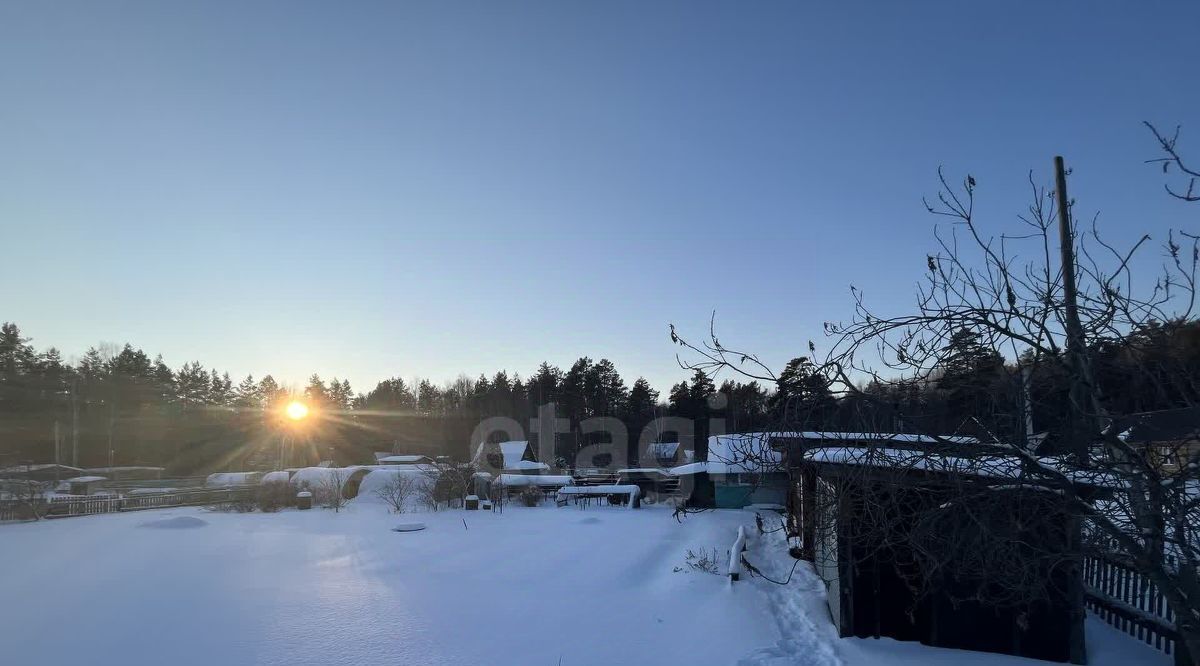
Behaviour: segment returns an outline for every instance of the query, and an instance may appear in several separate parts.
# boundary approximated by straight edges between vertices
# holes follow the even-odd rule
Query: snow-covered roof
[[[406,464],[433,463],[432,459],[424,455],[387,455],[389,456],[378,457],[377,462],[383,464],[390,464],[394,465],[401,464]]]
[[[281,470],[279,471],[273,471],[268,473],[263,476],[260,483],[262,484],[275,483],[286,483],[289,481],[291,474],[287,471]]]
[[[352,483],[360,481],[372,471],[363,467],[357,466],[344,468],[314,467],[308,467],[297,470],[291,477],[290,482],[293,486],[302,487],[306,485],[310,488],[318,488],[327,483],[333,482],[336,478],[340,478],[340,482],[343,492]]]
[[[534,475],[512,474],[501,474],[496,478],[495,483],[506,486],[565,486],[574,485],[574,478],[568,475]]]
[[[647,448],[647,453],[652,456],[658,458],[673,458],[677,455],[680,445],[678,442],[660,442],[650,444]]]
[[[804,440],[806,446],[820,446],[824,443],[872,442],[902,445],[907,444],[932,444],[936,443],[964,445],[977,444],[978,440],[972,437],[954,436],[935,436],[907,433],[879,433],[820,431],[796,431],[792,432],[766,432],[731,434],[710,436],[708,442],[707,465],[702,468],[686,465],[675,468],[679,474],[694,474],[704,470],[712,474],[767,473],[782,471],[782,451],[772,446],[772,441],[785,440]]]
[[[668,470],[671,474],[679,476],[696,474],[709,471],[709,463],[705,462],[694,462],[675,467]],[[716,463],[723,470],[725,466],[721,463]]]
[[[823,431],[805,431],[790,433],[763,433],[772,438],[786,439],[801,438],[807,440],[862,441],[883,441],[895,443],[924,443],[928,444],[939,443],[962,444],[978,444],[979,440],[973,437],[952,435],[942,435],[936,436],[907,433],[874,433]]]
[[[83,471],[101,474],[108,473],[121,472],[144,471],[161,472],[165,471],[165,467],[147,466],[112,466],[108,467],[101,467],[85,468]]]
[[[546,463],[524,460],[518,460],[511,464],[504,467],[506,471],[512,470],[515,471],[529,471],[538,470],[547,471],[551,468]]]
[[[18,474],[50,470],[57,468],[63,471],[68,471],[78,473],[84,471],[80,468],[64,465],[60,465],[52,463],[45,464],[15,465],[10,467],[0,468],[0,474]]]
[[[1030,463],[1015,455],[1010,456],[991,454],[975,456],[944,455],[927,451],[877,447],[824,447],[810,449],[805,452],[804,459],[814,462],[899,469],[911,469],[989,478],[1020,480],[1026,478],[1035,480],[1042,475],[1029,473],[1025,468]],[[1120,487],[1120,481],[1108,472],[1080,469],[1054,458],[1038,458],[1031,462],[1035,467],[1039,467],[1052,477],[1061,474],[1074,483],[1105,487]]]
[[[403,478],[412,479],[413,496],[405,498],[412,505],[419,504],[421,492],[431,486],[435,481],[434,477],[428,476],[408,465],[385,465],[374,467],[361,481],[357,501],[376,502],[384,502],[388,501],[380,494],[395,478]]]
[[[64,482],[71,483],[93,483],[108,480],[106,476],[81,476],[68,479]]]
[[[528,441],[522,440],[509,441],[491,444],[484,442],[479,444],[472,461],[476,467],[492,467],[488,460],[488,454],[493,446],[501,455],[504,470],[533,470],[538,469],[549,470],[549,465],[524,459],[530,447]]]
[[[127,495],[145,495],[168,494],[177,492],[179,489],[167,487],[163,487],[161,488],[136,488],[126,492]]]
[[[708,442],[707,465],[705,471],[715,474],[758,473],[779,471],[782,463],[782,453],[770,446],[771,438],[792,438],[803,435],[799,433],[744,433],[710,436]]]
[[[635,475],[670,476],[670,471],[660,468],[628,468],[617,470],[617,476],[626,475],[624,476]]]
[[[211,474],[206,478],[205,487],[222,487],[252,485],[258,482],[261,472],[224,472]]]

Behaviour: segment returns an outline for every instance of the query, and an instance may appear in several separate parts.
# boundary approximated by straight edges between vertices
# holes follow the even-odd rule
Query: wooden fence
[[[214,489],[191,489],[168,493],[153,493],[118,496],[97,495],[89,496],[53,496],[40,501],[39,512],[47,518],[59,518],[181,506],[214,505],[253,499],[256,490],[255,486]],[[26,519],[30,517],[29,502],[0,501],[0,521]]]
[[[1167,604],[1164,595],[1150,579],[1129,565],[1114,558],[1087,557],[1084,563],[1085,601],[1088,608],[1098,617],[1114,627],[1169,655],[1175,655],[1176,664],[1191,664],[1178,643],[1174,622],[1174,614]]]

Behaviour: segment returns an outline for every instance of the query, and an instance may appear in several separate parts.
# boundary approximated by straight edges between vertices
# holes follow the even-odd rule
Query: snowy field
[[[201,509],[169,509],[0,526],[0,629],[5,663],[128,665],[193,664],[445,665],[724,664],[900,665],[969,663],[975,666],[1026,666],[1045,662],[932,648],[887,640],[839,640],[829,623],[820,582],[802,565],[787,588],[752,579],[731,585],[726,577],[690,570],[685,561],[687,550],[727,551],[739,524],[753,525],[752,512],[718,511],[690,517],[680,524],[664,509],[507,507],[504,514],[456,511],[394,516],[377,504],[355,502],[340,514],[322,510],[259,514],[214,513]],[[1165,664],[1169,660],[1090,621],[1093,665]],[[769,535],[751,540],[750,560],[781,579],[792,565],[781,539]],[[388,528],[414,519],[427,523],[425,531],[398,534]]]

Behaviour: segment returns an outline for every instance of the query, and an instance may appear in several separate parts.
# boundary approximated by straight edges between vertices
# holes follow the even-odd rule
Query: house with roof
[[[544,474],[550,472],[550,466],[538,460],[529,442],[524,440],[516,440],[501,442],[481,442],[477,447],[472,460],[472,465],[481,470],[490,471],[496,474]]]
[[[1161,473],[1168,476],[1179,472],[1200,455],[1200,408],[1182,408],[1132,414],[1114,419],[1108,427],[1110,432],[1116,432],[1122,441],[1148,453],[1148,457],[1157,465]]]

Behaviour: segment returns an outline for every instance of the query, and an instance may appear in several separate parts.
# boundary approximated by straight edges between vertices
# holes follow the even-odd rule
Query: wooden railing
[[[1114,627],[1169,655],[1175,655],[1177,664],[1186,662],[1180,648],[1174,622],[1174,614],[1160,590],[1147,576],[1115,558],[1087,557],[1084,562],[1085,601],[1088,608],[1098,617]]]
[[[58,518],[180,506],[212,505],[253,499],[256,487],[236,487],[233,488],[184,490],[170,493],[155,493],[118,496],[63,496],[47,498],[46,518]]]

